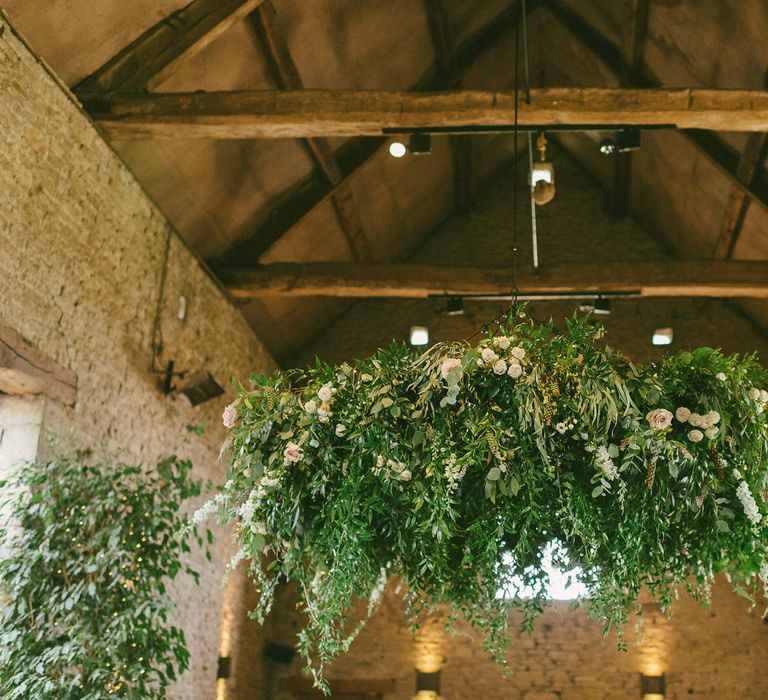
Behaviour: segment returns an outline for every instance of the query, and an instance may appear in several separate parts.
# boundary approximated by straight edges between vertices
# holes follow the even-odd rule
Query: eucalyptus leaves
[[[582,567],[581,580],[591,591],[586,610],[619,633],[642,586],[647,586],[665,606],[673,600],[672,586],[683,582],[705,598],[714,573],[727,571],[739,591],[751,598],[767,575],[765,496],[768,485],[768,430],[765,411],[768,374],[753,358],[728,357],[708,348],[672,355],[658,366],[638,367],[611,350],[594,347],[602,331],[583,317],[570,320],[562,333],[520,317],[474,347],[462,342],[437,346],[420,356],[395,346],[354,365],[326,366],[252,379],[252,389],[238,388],[239,398],[224,414],[231,428],[232,455],[229,480],[216,502],[225,520],[240,520],[241,555],[253,559],[252,576],[262,593],[258,616],[266,614],[278,579],[295,581],[308,620],[299,642],[321,685],[323,667],[348,646],[360,625],[349,613],[357,597],[368,599],[370,612],[390,574],[407,581],[406,603],[414,620],[425,610],[443,603],[487,631],[488,648],[500,658],[504,653],[510,608],[522,609],[526,628],[543,604],[547,580],[541,559],[554,543],[562,568]],[[520,583],[539,592],[532,600],[496,595]],[[708,417],[716,431],[694,426],[693,416]]]
[[[0,562],[0,696],[6,700],[100,700],[107,697],[136,699],[164,698],[170,682],[187,667],[189,657],[183,631],[168,624],[172,603],[164,587],[180,570],[197,578],[197,574],[180,562],[181,551],[188,551],[188,534],[178,513],[183,499],[200,494],[200,484],[189,479],[190,463],[172,458],[162,461],[154,474],[135,466],[117,465],[86,466],[77,456],[22,466],[11,482],[0,482],[4,520],[0,525],[0,541],[9,551]]]

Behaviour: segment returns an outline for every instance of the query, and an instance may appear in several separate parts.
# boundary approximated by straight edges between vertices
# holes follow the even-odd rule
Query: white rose
[[[507,371],[508,376],[512,378],[518,378],[523,374],[522,367],[518,364],[511,364]]]
[[[523,360],[526,356],[526,352],[523,348],[518,346],[511,349],[510,354],[515,358],[519,360]]]
[[[563,422],[559,422],[555,425],[555,429],[561,434],[564,434],[566,431],[568,426],[564,423]]]
[[[317,413],[319,420],[323,423],[328,423],[329,419],[332,414],[325,407],[321,406],[321,407],[317,408]]]
[[[284,451],[284,458],[286,463],[295,463],[299,461],[303,458],[303,451],[301,447],[297,444],[293,442],[289,442],[286,447]]]
[[[759,400],[761,398],[761,394],[760,390],[754,387],[749,389],[748,394],[749,397],[755,400]]]
[[[711,425],[716,425],[720,422],[721,418],[719,412],[715,411],[711,411],[706,415]]]
[[[686,407],[678,407],[675,413],[675,416],[678,422],[684,423],[688,421],[691,415],[691,411]]]
[[[494,338],[493,342],[496,347],[502,350],[508,349],[511,343],[510,337],[505,336],[501,336]]]
[[[403,481],[407,481],[411,480],[412,476],[411,472],[408,470],[403,470],[400,474],[400,480]]]
[[[310,414],[315,412],[317,408],[317,403],[313,400],[308,400],[304,405],[304,409],[307,413],[311,413]]]
[[[688,438],[691,442],[698,443],[704,438],[704,434],[699,430],[695,429],[688,432]]]
[[[717,437],[719,433],[719,428],[716,426],[710,426],[705,432],[706,437],[710,439],[713,439]]]
[[[447,379],[451,371],[456,367],[461,368],[461,360],[454,358],[450,358],[445,360],[444,360],[440,367],[440,373],[443,379]]]
[[[503,375],[507,370],[507,364],[503,359],[499,359],[494,363],[493,368],[493,372],[499,375]]]
[[[318,397],[323,403],[327,403],[331,400],[333,393],[332,388],[330,384],[324,384],[318,392]]]
[[[723,373],[721,372],[716,374],[716,378],[720,381],[725,381],[726,379],[726,375]]]
[[[345,434],[347,429],[345,425],[341,424],[337,424],[335,428],[335,432],[336,436],[341,437]]]
[[[481,352],[481,357],[483,361],[487,364],[491,364],[497,360],[498,358],[497,354],[490,348],[484,348]]]
[[[699,427],[705,430],[713,426],[713,424],[709,414],[702,416],[701,422]]]
[[[651,428],[656,429],[665,429],[671,425],[672,417],[672,413],[668,410],[659,408],[647,413],[646,418]]]
[[[702,421],[703,419],[701,415],[697,413],[692,413],[689,418],[688,422],[695,427],[701,426]]]
[[[768,391],[766,390],[761,390],[760,393],[760,400],[764,403],[768,403]]]

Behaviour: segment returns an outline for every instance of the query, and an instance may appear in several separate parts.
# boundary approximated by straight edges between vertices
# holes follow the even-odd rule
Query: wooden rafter
[[[86,108],[110,137],[121,140],[198,138],[215,139],[380,136],[383,129],[454,128],[481,126],[509,127],[514,121],[514,94],[510,91],[455,91],[432,93],[344,90],[250,90],[233,92],[134,94],[117,94],[83,100]],[[523,126],[575,125],[580,126],[674,125],[683,129],[711,129],[723,131],[768,131],[768,90],[732,90],[685,88],[629,89],[570,87],[532,89],[530,103],[519,104],[519,123]]]
[[[650,11],[650,0],[633,0],[632,23],[625,52],[627,56],[620,82],[622,86],[632,86],[643,74],[643,57],[648,28]],[[629,209],[629,198],[631,183],[632,151],[624,153],[616,153],[613,158],[614,162],[614,183],[612,209],[617,216],[626,216]]]
[[[329,198],[335,190],[322,175],[314,175],[282,196],[273,208],[266,222],[251,235],[237,243],[225,254],[208,262],[215,271],[256,263],[261,255],[300,221]],[[505,37],[510,27],[516,20],[519,11],[513,6],[509,6],[459,45],[456,51],[459,74],[463,73],[481,56]],[[351,178],[362,167],[379,154],[386,141],[380,138],[361,137],[353,140],[337,155],[344,178]],[[447,87],[438,76],[422,80],[414,86],[414,90],[439,90]],[[541,4],[539,0],[533,0],[527,5],[529,15]]]
[[[602,63],[620,77],[631,73],[621,53],[609,39],[604,36],[561,0],[551,0],[544,6],[567,32],[578,41],[579,45],[590,52]],[[747,186],[736,175],[736,163],[732,163],[721,141],[710,131],[689,130],[681,132],[696,149],[718,168],[723,177],[729,181],[731,185],[749,199],[758,203],[768,212],[768,194],[764,195]],[[644,72],[636,77],[632,85],[637,88],[657,88],[660,81]]]
[[[719,259],[726,259],[731,257],[739,238],[746,215],[752,200],[747,196],[742,188],[732,185],[727,204],[721,229],[713,249],[712,257]],[[749,188],[753,187],[765,163],[768,152],[768,134],[763,132],[750,134],[736,169],[736,177],[743,185]],[[768,88],[768,71],[765,72],[764,86]]]
[[[424,0],[425,9],[436,61],[438,75],[447,86],[460,87],[460,81],[453,40],[445,7],[445,0]],[[472,199],[471,176],[471,156],[467,137],[451,136],[449,140],[453,164],[454,203],[457,212],[462,213],[469,209]]]
[[[176,69],[179,63],[198,53],[233,25],[257,8],[263,0],[195,0],[188,5],[177,11],[150,28],[101,67],[73,88],[78,95],[118,90],[130,91],[153,89],[169,77]]]
[[[355,260],[371,260],[371,248],[351,192],[348,182],[343,182],[343,175],[338,162],[328,141],[322,138],[309,138],[302,140],[305,146],[327,180],[335,189],[331,195],[331,201],[343,232]],[[248,18],[261,40],[271,69],[278,86],[282,89],[301,90],[304,86],[283,35],[276,23],[276,14],[271,1],[267,0]]]
[[[511,284],[511,268],[455,267],[403,264],[313,263],[277,263],[246,270],[230,270],[222,280],[232,297],[244,299],[270,295],[298,297],[317,296],[370,298],[422,298],[441,294],[457,295],[468,294],[491,295],[508,292]],[[656,261],[565,263],[549,266],[537,275],[526,273],[518,282],[519,293],[526,294],[610,292],[636,292],[643,296],[738,297],[768,298],[768,267],[763,262],[745,261],[692,261],[662,260]]]

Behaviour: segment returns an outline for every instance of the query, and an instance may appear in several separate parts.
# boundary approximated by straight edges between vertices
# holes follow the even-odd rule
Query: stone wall
[[[444,614],[429,618],[414,637],[408,631],[393,581],[379,609],[347,653],[338,659],[326,674],[332,679],[395,679],[395,692],[384,695],[385,700],[409,700],[414,696],[416,668],[441,671],[441,697],[447,700],[623,700],[640,697],[640,674],[666,676],[666,700],[762,700],[768,696],[768,681],[763,673],[767,659],[768,626],[761,620],[762,606],[750,611],[747,601],[730,592],[727,583],[721,580],[714,588],[711,609],[702,608],[683,592],[670,618],[660,615],[654,604],[643,605],[643,625],[638,629],[636,617],[626,628],[627,651],[618,651],[615,635],[601,636],[601,626],[564,601],[555,601],[537,621],[533,636],[513,631],[507,660],[510,673],[507,678],[482,647],[482,632],[460,625],[455,636],[443,629]],[[293,609],[293,597],[287,589],[282,595],[269,635],[273,641],[293,645],[300,621]],[[300,671],[301,662],[296,658],[290,667],[270,664],[274,676],[296,676]],[[271,700],[294,700],[292,693],[281,691],[279,680],[273,680]],[[242,699],[259,696],[245,694],[234,696]]]
[[[222,482],[226,466],[216,459],[224,436],[218,415],[231,396],[229,377],[246,378],[252,370],[268,371],[274,364],[252,331],[87,118],[67,91],[0,15],[0,320],[78,377],[78,397],[74,407],[47,400],[42,431],[60,436],[64,446],[93,447],[98,454],[153,463],[159,456],[176,453],[194,460],[196,477]],[[232,545],[228,533],[220,532],[211,565],[198,552],[192,557],[203,578],[199,588],[189,580],[179,580],[174,595],[183,603],[178,612],[192,655],[192,667],[176,686],[172,697],[187,700],[213,698],[219,645],[222,598],[221,575]],[[160,369],[172,358],[180,371],[209,370],[229,394],[194,408],[173,395],[165,396],[158,388],[160,375],[152,371],[153,339],[161,346],[154,367]],[[188,424],[208,427],[202,436],[187,431]],[[177,318],[181,296],[186,299],[186,318]]]

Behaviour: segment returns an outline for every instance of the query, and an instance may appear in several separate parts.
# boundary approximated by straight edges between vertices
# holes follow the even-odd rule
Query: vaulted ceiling
[[[226,282],[232,271],[276,262],[349,261],[356,264],[413,261],[434,264],[510,265],[510,211],[487,215],[508,205],[516,181],[522,199],[520,229],[527,236],[525,161],[516,175],[509,168],[514,150],[511,135],[434,136],[431,155],[392,159],[384,137],[201,138],[181,128],[169,138],[112,139],[115,148],[196,253]],[[390,0],[384,3],[371,0],[198,0],[190,5],[219,14],[214,30],[193,54],[171,62],[145,80],[116,87],[99,69],[151,29],[183,35],[187,0],[50,0],[43,5],[22,0],[5,0],[9,19],[97,117],[105,90],[169,92],[326,89],[345,90],[508,90],[514,81],[514,41],[518,8],[509,0]],[[663,130],[643,132],[641,150],[618,157],[604,157],[596,148],[604,133],[589,131],[551,133],[559,196],[539,212],[543,274],[554,263],[681,259],[768,260],[768,177],[764,131]],[[663,87],[765,89],[768,76],[768,9],[762,0],[704,4],[693,0],[528,0],[526,21],[533,87]],[[409,323],[428,314],[446,336],[465,334],[496,311],[475,303],[461,322],[433,315],[434,302],[392,300],[357,302],[350,298],[262,294],[240,301],[243,312],[280,362],[304,361],[317,352],[334,359],[367,351],[393,337],[402,337]],[[736,328],[768,327],[766,298],[748,298],[736,303],[715,301],[674,300],[681,327],[690,326],[689,343],[699,342],[709,319],[725,319]],[[644,328],[671,316],[669,302],[638,300],[618,305]],[[618,339],[633,343],[632,324],[616,322]],[[538,307],[543,315],[568,313],[572,303]],[[523,245],[524,266],[531,254]]]

